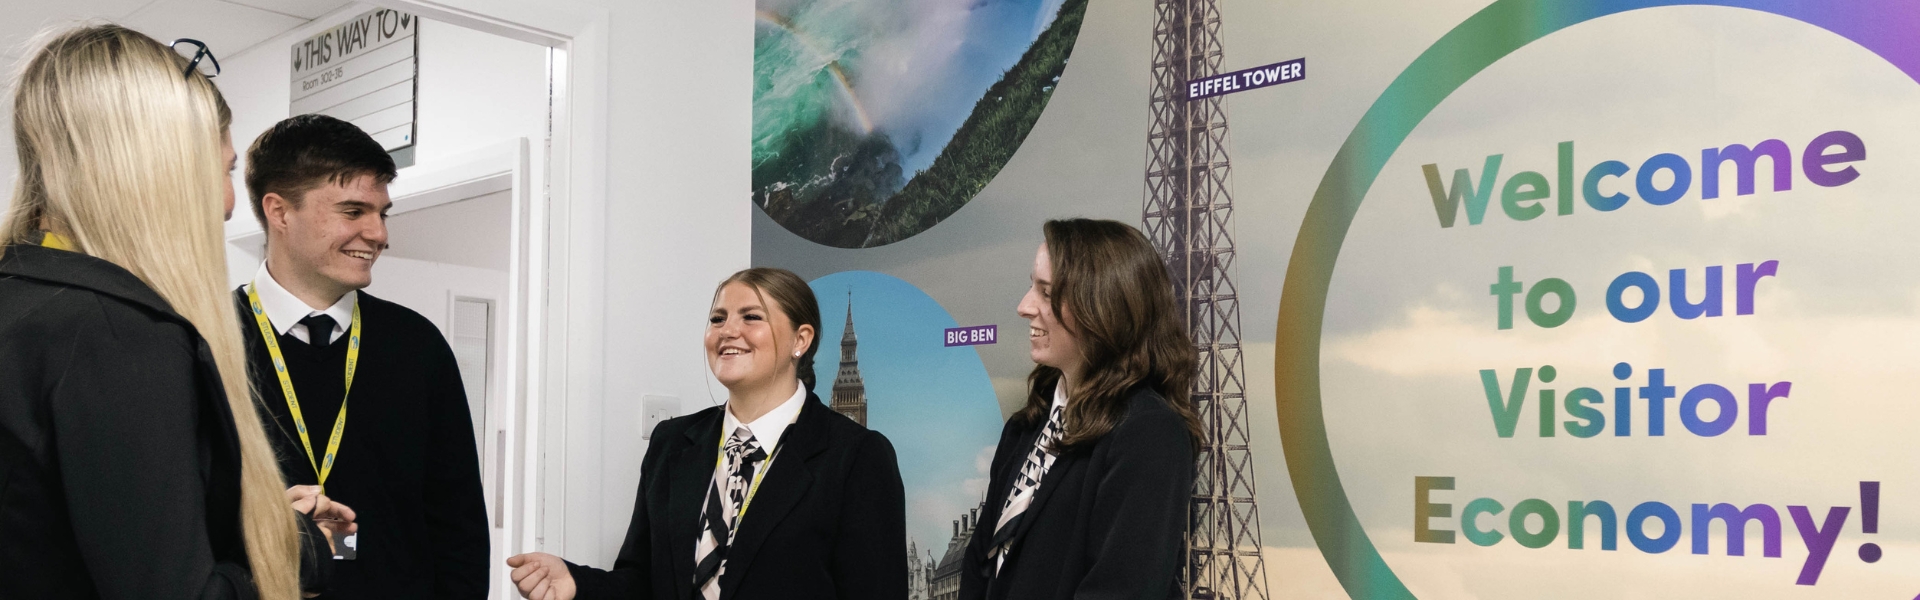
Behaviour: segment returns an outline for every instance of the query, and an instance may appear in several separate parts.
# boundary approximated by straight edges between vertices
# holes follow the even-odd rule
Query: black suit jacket
[[[829,409],[810,391],[797,420],[783,435],[780,448],[735,536],[721,580],[722,599],[849,599],[900,600],[907,595],[907,562],[903,488],[894,451],[886,438]],[[569,564],[582,600],[613,599],[687,600],[694,597],[694,559],[702,503],[713,474],[725,406],[665,421],[656,427],[643,461],[642,477],[627,537],[611,571]]]
[[[80,253],[17,245],[0,248],[0,421],[0,598],[256,598],[240,526],[240,449],[233,418],[209,347],[194,327],[142,281],[116,264]],[[327,552],[324,539],[306,521],[306,583],[314,584],[312,568],[329,566],[313,556]]]
[[[429,321],[414,311],[363,292],[359,292],[363,339],[340,449],[325,486],[327,494],[354,509],[359,530],[357,560],[336,562],[327,600],[400,599],[479,599],[487,597],[489,526],[471,417],[457,364],[443,334]],[[263,420],[288,484],[314,485],[318,479],[297,431],[243,286],[234,293]],[[323,455],[341,403],[348,335],[327,347],[314,348],[289,335],[277,335],[305,416],[314,453]]]
[[[1168,599],[1182,597],[1178,581],[1195,469],[1193,443],[1185,424],[1160,394],[1142,386],[1130,391],[1125,418],[1090,448],[1057,456],[1018,527],[1005,564],[995,577],[988,550],[1013,480],[1034,445],[1042,423],[1025,424],[1009,419],[993,458],[986,506],[978,521],[983,525],[970,541],[964,557],[959,597],[964,600],[993,599]]]

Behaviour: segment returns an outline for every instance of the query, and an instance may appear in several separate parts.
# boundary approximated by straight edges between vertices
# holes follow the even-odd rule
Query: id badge
[[[357,556],[357,545],[358,533],[344,534],[333,532],[334,542],[335,560],[355,560]]]

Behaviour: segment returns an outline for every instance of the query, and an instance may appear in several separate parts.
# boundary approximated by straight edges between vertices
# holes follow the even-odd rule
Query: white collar
[[[303,318],[318,314],[325,314],[335,321],[334,332],[328,332],[329,344],[345,333],[345,329],[351,322],[352,314],[357,302],[357,291],[350,291],[325,310],[314,310],[276,281],[268,270],[267,263],[263,261],[253,280],[263,309],[276,332],[282,335],[291,335],[304,341],[310,341],[304,326],[298,332],[293,329]]]
[[[1060,408],[1064,410],[1068,403],[1068,398],[1066,392],[1066,386],[1064,381],[1060,381],[1056,383],[1052,406],[1054,408]]]
[[[750,423],[743,424],[751,432],[760,447],[770,452],[777,446],[785,430],[795,421],[807,398],[807,389],[797,381],[795,394],[782,403]],[[732,431],[743,425],[729,408],[722,408],[725,416],[723,435],[730,435]]]

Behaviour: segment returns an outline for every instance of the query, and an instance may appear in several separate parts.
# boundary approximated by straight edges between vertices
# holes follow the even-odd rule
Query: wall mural
[[[762,0],[756,9],[752,159],[752,202],[776,222],[804,239],[840,248],[876,247],[907,239],[941,222],[970,201],[1013,155],[1048,102],[1078,35],[1087,0],[940,0],[906,3],[883,0]]]
[[[1063,3],[1050,23],[1037,3],[978,1],[905,5],[766,2],[757,32],[753,260],[819,279],[884,277],[924,294],[942,315],[916,325],[869,325],[860,286],[851,288],[870,422],[906,450],[920,440],[881,418],[886,406],[966,406],[966,431],[988,432],[1025,400],[1026,343],[945,346],[940,328],[1026,329],[1015,313],[1046,218],[1096,217],[1136,224],[1163,246],[1197,322],[1195,342],[1215,344],[1243,404],[1224,392],[1215,431],[1236,502],[1197,505],[1231,508],[1239,559],[1221,563],[1217,535],[1190,546],[1194,598],[1915,598],[1920,589],[1920,450],[1911,443],[1920,349],[1920,272],[1902,261],[1920,253],[1920,208],[1906,200],[1919,185],[1920,5],[1890,0],[1824,4],[1784,0],[1465,0],[1299,3],[1259,0]],[[950,23],[994,24],[1025,39],[994,62],[947,62],[979,79],[882,110],[865,74],[885,55],[897,73],[923,73],[917,45],[895,51],[851,40],[908,37],[938,8]],[[909,480],[909,523],[926,583],[950,566],[941,551],[974,505],[967,462],[993,439],[930,439]],[[925,384],[879,395],[867,337],[896,335],[929,356],[978,356],[965,402]],[[1063,43],[1039,104],[1021,109],[1020,134],[982,143],[967,135],[985,91],[1039,47]],[[958,203],[911,200],[959,144],[998,159],[966,176]],[[968,48],[978,28],[950,26],[927,40]],[[799,31],[823,50],[775,52]],[[773,84],[806,62],[811,87]],[[841,311],[848,283],[816,286]],[[930,584],[916,598],[945,598]]]

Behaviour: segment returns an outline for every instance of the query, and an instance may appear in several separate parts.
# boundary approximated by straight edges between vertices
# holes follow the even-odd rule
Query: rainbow
[[[872,132],[873,124],[864,106],[858,98],[848,77],[836,59],[793,26],[789,21],[779,15],[763,10],[756,10],[756,19],[777,27],[787,32],[802,46],[817,56],[828,61],[825,67],[835,80],[846,99],[863,134]]]

